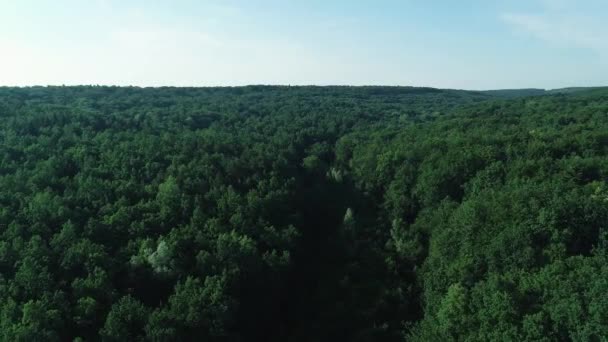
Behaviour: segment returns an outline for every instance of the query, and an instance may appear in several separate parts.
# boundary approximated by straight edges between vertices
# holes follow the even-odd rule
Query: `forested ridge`
[[[63,87],[0,88],[0,341],[593,341],[608,339],[608,90],[603,88],[547,92],[535,90],[481,92],[407,87],[318,87],[134,88],[85,86]]]

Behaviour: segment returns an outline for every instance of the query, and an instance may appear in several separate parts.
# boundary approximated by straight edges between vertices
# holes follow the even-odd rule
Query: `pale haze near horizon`
[[[571,86],[608,86],[608,1],[542,0],[487,1],[481,0],[445,1],[386,0],[370,1],[312,1],[292,2],[272,0],[262,1],[131,1],[106,0],[86,1],[64,0],[14,1],[0,0],[0,85],[11,86],[100,84],[128,86],[231,86],[252,84],[329,85],[395,85],[469,89],[532,88],[557,88]]]

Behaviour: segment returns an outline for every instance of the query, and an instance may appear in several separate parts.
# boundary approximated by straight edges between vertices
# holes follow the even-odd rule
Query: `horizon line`
[[[21,89],[34,88],[44,88],[93,87],[152,89],[177,88],[205,89],[218,88],[235,88],[258,87],[284,87],[303,88],[307,87],[330,88],[334,87],[351,88],[409,88],[466,91],[498,91],[521,90],[530,90],[549,91],[567,89],[581,89],[608,88],[608,85],[581,86],[577,85],[555,88],[540,88],[534,87],[512,88],[490,88],[480,89],[458,88],[446,88],[422,85],[418,86],[414,85],[368,84],[361,84],[357,85],[349,84],[265,84],[261,83],[257,84],[232,85],[154,85],[150,86],[134,85],[104,84],[49,84],[43,85],[39,84],[27,85],[0,85],[0,88],[17,88]]]

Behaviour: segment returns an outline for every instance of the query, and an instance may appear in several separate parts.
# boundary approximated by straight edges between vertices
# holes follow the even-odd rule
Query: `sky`
[[[540,88],[608,85],[608,0],[602,0],[302,0],[45,0],[0,0],[0,85],[11,86],[96,84],[131,86],[232,86],[252,84],[317,85],[393,85],[467,89]]]

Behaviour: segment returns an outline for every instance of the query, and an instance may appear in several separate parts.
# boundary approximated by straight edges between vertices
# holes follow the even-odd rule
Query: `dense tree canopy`
[[[189,341],[403,341],[549,341],[554,340],[601,341],[608,337],[608,152],[608,91],[603,89],[549,94],[537,90],[477,92],[400,87],[250,87],[228,88],[159,88],[65,87],[0,88],[0,341]]]

